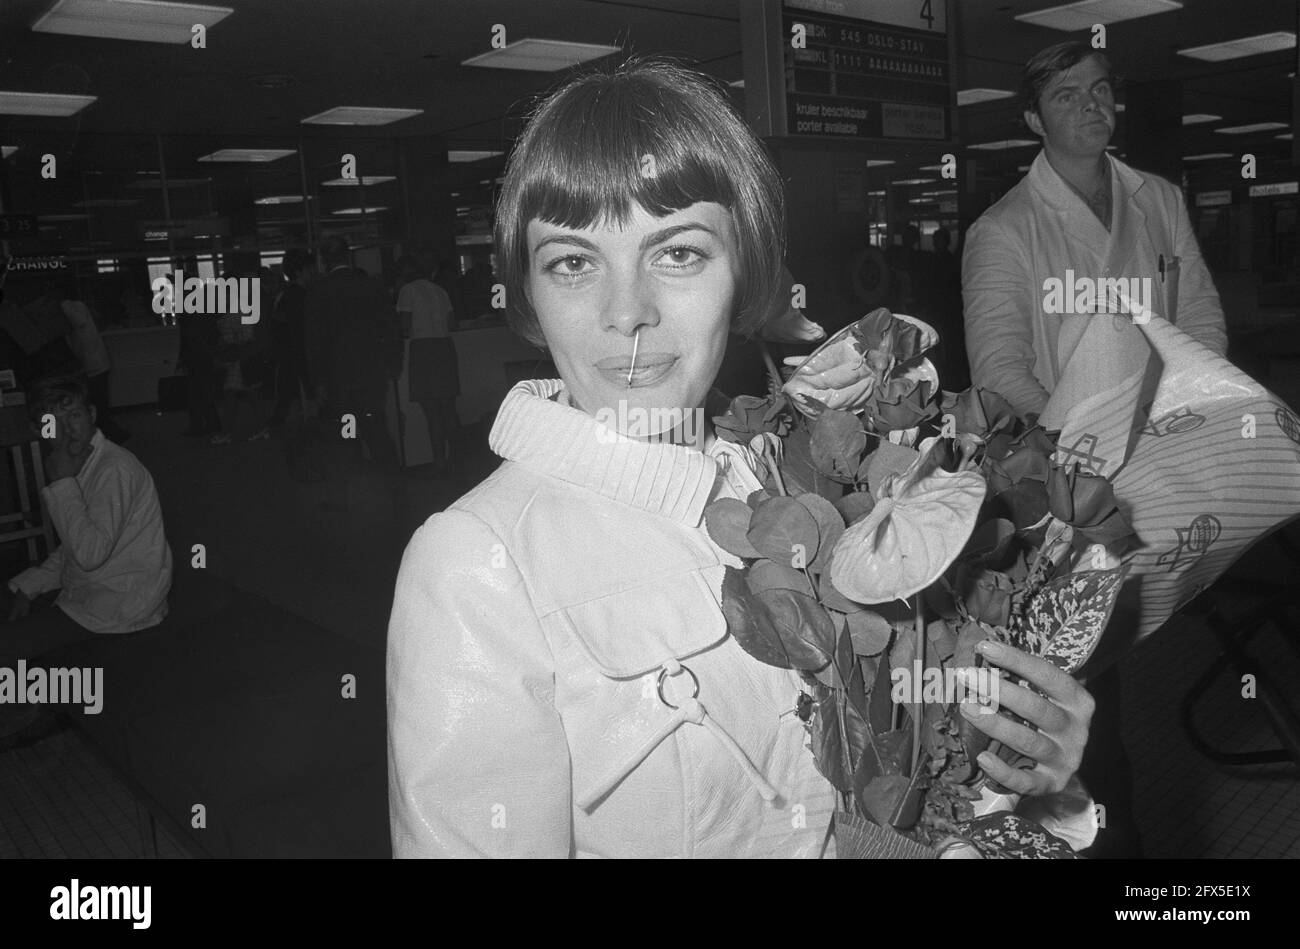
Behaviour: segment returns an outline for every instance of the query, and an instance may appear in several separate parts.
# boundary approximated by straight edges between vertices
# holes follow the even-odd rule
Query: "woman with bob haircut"
[[[540,106],[511,154],[497,211],[495,239],[512,325],[520,335],[548,349],[561,379],[521,381],[503,398],[489,445],[505,461],[490,477],[415,531],[397,578],[387,651],[391,831],[395,856],[664,857],[815,857],[825,852],[835,793],[815,769],[804,724],[796,714],[799,674],[756,662],[729,636],[720,604],[724,567],[742,564],[711,541],[702,520],[705,504],[717,497],[745,498],[762,485],[735,446],[713,436],[704,409],[730,333],[752,334],[783,298],[784,200],[782,183],[758,142],[710,79],[668,62],[631,61],[614,71],[573,78]],[[1038,718],[1038,793],[1060,792],[1077,767],[1087,735],[1088,697],[1082,688],[1069,710],[1052,703]]]

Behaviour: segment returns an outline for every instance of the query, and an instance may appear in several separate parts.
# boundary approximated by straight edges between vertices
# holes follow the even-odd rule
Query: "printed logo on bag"
[[[1080,468],[1095,475],[1101,475],[1110,461],[1096,454],[1098,439],[1096,435],[1085,432],[1076,439],[1073,445],[1066,447],[1058,445],[1056,455],[1058,465],[1068,465],[1077,460]]]
[[[1300,446],[1300,417],[1284,406],[1278,406],[1275,412],[1275,418],[1279,426],[1289,439]]]
[[[243,325],[257,324],[260,319],[261,288],[259,277],[185,277],[183,270],[176,269],[171,277],[162,274],[151,282],[153,312],[158,315],[172,315],[201,314],[212,315],[239,314]]]
[[[1201,558],[1222,533],[1222,523],[1217,517],[1204,513],[1194,519],[1188,527],[1176,529],[1177,545],[1172,549],[1161,554],[1157,559],[1157,565],[1169,565],[1170,573],[1182,566],[1185,569]]]
[[[1186,407],[1167,413],[1158,419],[1149,419],[1140,432],[1158,437],[1187,433],[1197,429],[1207,421],[1206,417],[1195,413]]]
[[[1074,271],[1067,268],[1064,279],[1053,277],[1045,279],[1043,286],[1043,310],[1050,314],[1130,314],[1136,326],[1149,322],[1153,297],[1152,279],[1148,277],[1137,278],[1111,277],[1100,278],[1077,277]]]

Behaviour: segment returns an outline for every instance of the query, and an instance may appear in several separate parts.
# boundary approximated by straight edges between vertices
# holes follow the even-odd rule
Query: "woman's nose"
[[[611,282],[610,292],[604,304],[603,324],[629,336],[643,326],[656,326],[660,320],[652,289],[640,275],[623,278],[616,278]]]

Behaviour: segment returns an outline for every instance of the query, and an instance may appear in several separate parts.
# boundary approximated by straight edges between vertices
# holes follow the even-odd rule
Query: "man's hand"
[[[74,456],[69,451],[66,443],[60,439],[56,439],[47,460],[49,476],[51,482],[64,478],[75,477],[81,470],[90,454],[90,446],[88,442],[84,450],[78,455]]]
[[[987,660],[1029,682],[1041,690],[1046,697],[1006,679],[999,683],[998,704],[1024,718],[1029,725],[1019,724],[1000,714],[990,714],[976,702],[962,703],[961,710],[970,722],[982,731],[1038,763],[1030,770],[1013,768],[987,750],[976,759],[987,775],[1012,791],[1026,795],[1054,794],[1063,790],[1081,762],[1095,705],[1093,698],[1076,680],[1047,661],[1001,643],[986,640],[977,647]]]
[[[21,619],[29,615],[31,608],[31,600],[21,591],[12,594],[7,619],[10,621]]]

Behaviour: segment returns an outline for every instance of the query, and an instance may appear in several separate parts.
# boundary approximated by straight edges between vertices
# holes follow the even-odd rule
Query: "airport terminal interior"
[[[0,747],[0,857],[390,857],[384,653],[399,564],[415,530],[498,469],[488,438],[501,400],[521,380],[558,378],[552,355],[516,334],[501,304],[502,265],[493,228],[511,151],[541,97],[583,71],[612,68],[630,56],[667,56],[712,78],[767,149],[786,189],[786,269],[804,292],[796,305],[831,335],[879,306],[928,321],[943,341],[934,358],[944,390],[959,391],[973,382],[963,321],[962,260],[969,228],[1029,175],[1044,145],[1025,119],[1021,72],[1039,49],[1073,39],[1104,52],[1113,76],[1113,158],[1181,188],[1188,223],[1222,305],[1228,361],[1295,411],[1300,411],[1300,290],[1297,5],[1288,0],[628,0],[220,0],[200,5],[124,0],[0,0],[0,251],[7,262],[0,328],[0,559],[9,579],[44,561],[57,545],[46,484],[53,473],[26,394],[40,372],[81,361],[104,436],[138,459],[155,483],[173,569],[168,618],[157,630],[63,654],[105,668],[104,714],[42,713],[37,734]],[[1119,730],[1131,769],[1131,809],[1145,857],[1300,857],[1300,599],[1300,531],[1293,522],[1255,544],[1215,587],[1215,600],[1182,610],[1117,663],[1123,699]],[[314,274],[331,247],[386,295],[395,323],[404,287],[417,278],[451,306],[440,333],[454,387],[429,396],[422,343],[408,330],[362,437],[317,444],[305,381],[276,361],[282,303]],[[187,278],[259,280],[220,329],[184,306]],[[755,340],[731,339],[716,386],[729,396],[765,393],[767,350]],[[1242,701],[1244,674],[1257,675],[1270,700]],[[814,347],[788,341],[769,344],[778,361]]]

